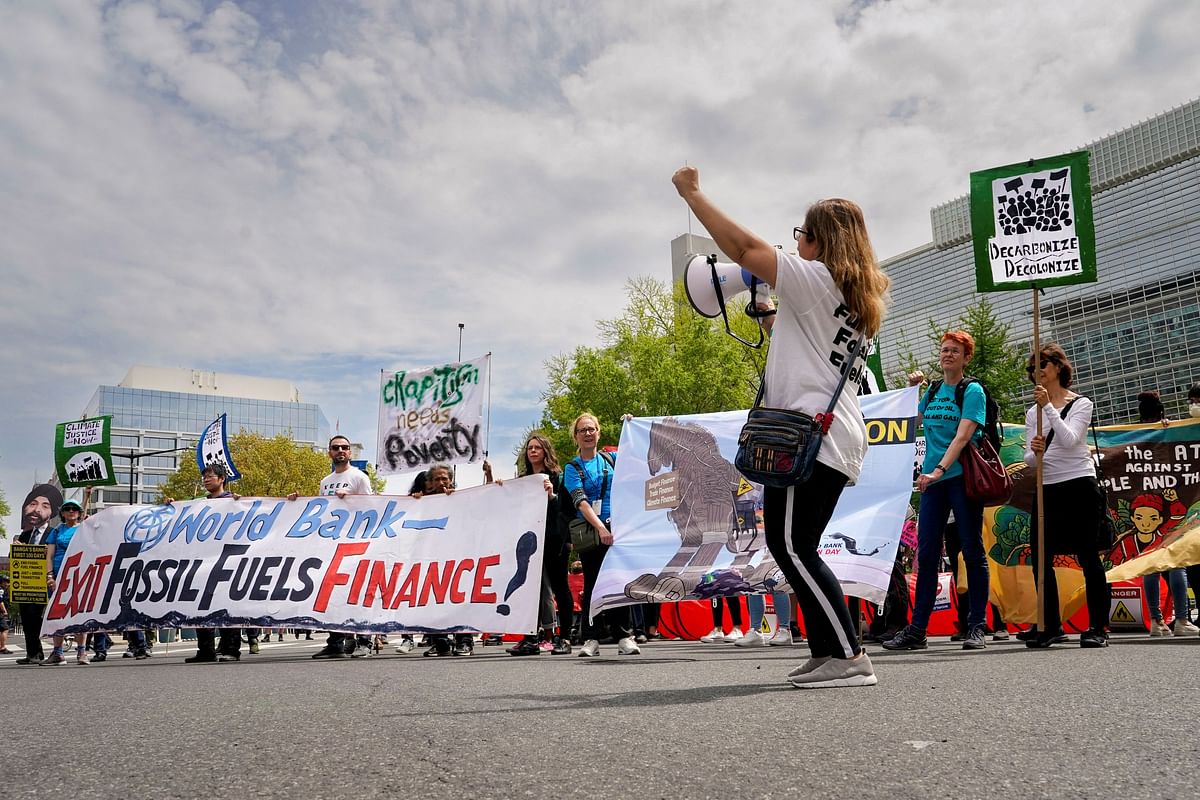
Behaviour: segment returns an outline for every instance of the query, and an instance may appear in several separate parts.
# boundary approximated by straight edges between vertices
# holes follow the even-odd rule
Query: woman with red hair
[[[918,405],[919,424],[923,421],[926,448],[922,471],[917,480],[917,487],[921,495],[918,517],[917,582],[911,623],[883,645],[888,650],[916,650],[927,648],[926,631],[938,589],[939,564],[942,556],[945,530],[952,511],[957,524],[961,543],[961,554],[967,570],[969,607],[968,624],[962,649],[975,650],[986,648],[986,615],[989,591],[988,565],[982,539],[983,506],[967,496],[958,457],[974,436],[980,435],[986,419],[986,396],[981,384],[973,380],[965,384],[960,407],[957,397],[959,386],[965,379],[965,368],[973,356],[975,345],[973,337],[965,331],[949,331],[941,339],[939,358],[943,379],[928,390]],[[910,386],[920,385],[926,377],[916,370],[908,376]]]

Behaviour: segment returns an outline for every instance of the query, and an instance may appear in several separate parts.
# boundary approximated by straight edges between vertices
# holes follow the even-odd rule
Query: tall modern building
[[[1185,416],[1187,387],[1200,380],[1200,98],[1089,144],[1099,283],[1049,288],[1041,303],[1040,337],[1061,343],[1075,365],[1075,387],[1096,401],[1098,423],[1135,421],[1137,393],[1157,388],[1171,416]],[[929,319],[948,324],[981,298],[975,291],[968,198],[964,196],[931,209],[932,242],[883,262],[893,281],[894,305],[880,335],[884,370],[899,370],[901,354],[907,349],[921,359],[933,349],[927,337]],[[988,293],[997,317],[1010,327],[1010,337],[1028,347],[1032,339],[1032,315],[1030,291]]]
[[[86,416],[113,415],[112,442],[118,485],[95,490],[92,506],[97,509],[116,504],[157,502],[158,488],[178,468],[181,459],[194,459],[194,447],[201,432],[222,414],[226,414],[230,435],[243,429],[269,436],[285,433],[298,442],[324,447],[330,435],[328,422],[317,404],[303,402],[297,388],[287,381],[189,369],[170,369],[134,366],[116,386],[99,386],[86,408]],[[143,456],[139,454],[185,447],[177,452]]]

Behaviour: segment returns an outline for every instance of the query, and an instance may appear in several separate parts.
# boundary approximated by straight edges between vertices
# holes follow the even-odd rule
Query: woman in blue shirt
[[[572,432],[579,454],[565,466],[563,472],[563,487],[575,509],[573,516],[587,521],[598,534],[600,542],[598,546],[580,553],[585,579],[581,608],[584,644],[579,653],[580,657],[595,657],[599,651],[599,640],[607,628],[618,642],[618,653],[624,655],[640,654],[640,649],[632,637],[629,606],[621,606],[601,613],[593,620],[589,619],[592,591],[605,555],[613,541],[611,530],[611,491],[615,468],[615,456],[599,452],[600,426],[596,416],[584,413],[573,422]]]
[[[926,632],[938,587],[939,564],[942,556],[944,533],[951,511],[954,515],[961,541],[961,553],[967,569],[969,605],[968,627],[962,649],[977,650],[986,647],[986,613],[989,590],[988,564],[982,541],[983,506],[967,497],[958,457],[986,420],[986,396],[981,385],[973,381],[966,385],[961,409],[956,398],[958,386],[965,378],[964,371],[973,354],[975,345],[973,337],[964,331],[951,331],[942,336],[939,359],[944,378],[936,391],[926,393],[918,407],[918,414],[923,420],[926,449],[921,473],[916,482],[921,495],[918,518],[917,577],[912,623],[882,645],[890,650],[918,650],[927,647]],[[925,380],[922,372],[909,374],[909,385],[918,385]]]
[[[82,518],[82,505],[73,499],[64,501],[59,511],[61,524],[48,534],[46,541],[49,546],[52,581],[57,581],[63,561],[70,543],[77,531]],[[65,663],[64,648],[65,637],[56,633],[53,637],[53,648],[51,654],[40,664],[45,665],[57,665]],[[89,663],[85,646],[86,637],[82,634],[76,634],[76,656],[78,664],[85,665]],[[49,588],[53,595],[53,582]]]

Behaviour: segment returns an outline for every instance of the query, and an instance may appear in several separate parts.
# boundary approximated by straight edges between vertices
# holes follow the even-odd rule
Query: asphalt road
[[[432,658],[388,652],[365,659],[312,662],[318,642],[274,642],[238,663],[186,665],[189,643],[161,644],[147,661],[116,659],[85,666],[16,667],[13,656],[0,657],[0,700],[7,743],[0,764],[0,798],[385,797],[466,798],[720,798],[742,797],[1195,798],[1200,754],[1194,724],[1200,692],[1200,638],[1158,640],[1117,636],[1107,650],[1080,650],[1076,644],[1035,652],[1012,640],[969,653],[941,638],[922,653],[892,653],[870,646],[880,685],[868,688],[799,691],[783,682],[786,672],[809,656],[805,646],[748,650],[690,642],[653,642],[638,656],[617,657],[614,645],[602,647],[602,658],[505,656],[501,647],[478,647],[472,658]]]

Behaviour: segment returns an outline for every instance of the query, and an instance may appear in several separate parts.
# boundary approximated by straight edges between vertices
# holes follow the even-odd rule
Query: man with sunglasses
[[[352,445],[346,436],[336,435],[330,439],[328,453],[333,465],[333,471],[320,481],[319,495],[343,498],[349,495],[374,495],[369,477],[350,463]],[[356,637],[352,634],[330,632],[325,647],[313,656],[314,659],[341,658],[348,654],[353,657],[368,656],[371,651],[370,637]]]

